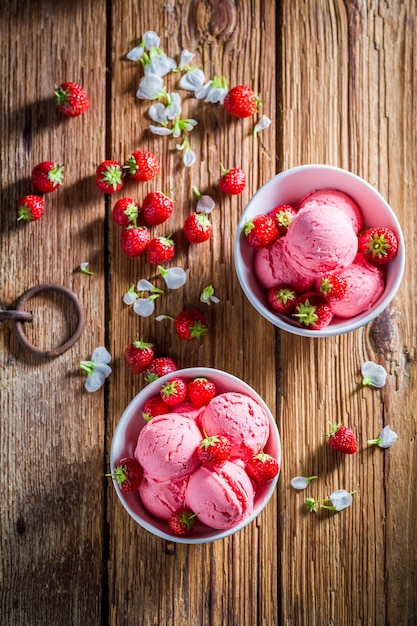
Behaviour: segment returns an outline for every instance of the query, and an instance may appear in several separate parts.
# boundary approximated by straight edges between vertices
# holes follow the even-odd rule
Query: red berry
[[[319,330],[327,326],[331,321],[333,317],[333,311],[330,304],[324,297],[317,293],[313,292],[306,292],[297,298],[292,315],[297,319],[300,324],[305,326],[310,329],[315,330]]]
[[[174,210],[174,205],[171,199],[165,194],[161,192],[150,192],[145,197],[142,204],[142,213],[144,221],[148,225],[158,225],[163,223],[170,217]]]
[[[139,181],[148,181],[155,177],[158,173],[160,168],[159,162],[156,156],[150,152],[145,150],[139,150],[132,153],[128,158],[123,166],[128,176],[129,176]]]
[[[235,117],[242,118],[249,117],[258,111],[260,102],[258,98],[250,87],[244,85],[240,85],[230,89],[226,95],[223,102],[223,108]]]
[[[166,404],[170,406],[174,406],[182,402],[186,398],[187,392],[187,387],[185,382],[182,378],[178,377],[174,377],[168,381],[163,384],[161,388],[160,393],[162,399]]]
[[[357,450],[357,446],[356,437],[353,431],[348,427],[340,425],[332,425],[332,431],[326,435],[327,441],[331,448],[336,451],[346,454],[354,454]]]
[[[173,372],[177,370],[178,368],[176,361],[173,358],[166,356],[162,357],[156,357],[151,363],[146,371],[145,378],[147,382],[152,382],[165,375]]]
[[[186,310],[177,315],[174,322],[175,331],[180,338],[187,341],[193,341],[200,338],[207,333],[208,329],[207,319],[206,319],[205,315],[195,310]]]
[[[196,378],[192,381],[188,383],[187,388],[187,394],[194,406],[198,408],[207,405],[210,401],[216,394],[216,388],[213,382],[210,381],[206,378],[202,377],[200,378]]]
[[[246,470],[249,476],[254,480],[258,482],[263,482],[272,480],[279,473],[279,465],[276,459],[269,455],[263,452],[260,452],[247,461],[246,466]]]
[[[62,184],[64,179],[64,167],[49,161],[38,163],[33,169],[31,175],[31,182],[36,191],[45,193],[49,193],[55,190],[58,186]]]
[[[222,435],[206,436],[200,443],[197,451],[199,459],[204,466],[209,467],[218,467],[223,465],[230,458],[232,450],[231,444],[228,438]]]
[[[202,213],[193,213],[187,217],[184,224],[184,232],[185,236],[189,242],[194,244],[206,241],[212,236],[213,229],[210,221],[206,214]]]
[[[140,374],[146,370],[154,358],[154,352],[152,344],[144,342],[141,340],[137,340],[127,346],[125,350],[125,360],[131,371],[135,374]]]
[[[274,219],[270,215],[260,214],[248,219],[244,227],[244,233],[248,244],[254,248],[261,248],[269,246],[278,239],[279,233]]]
[[[145,421],[150,421],[154,417],[160,415],[164,415],[170,412],[171,408],[165,403],[159,394],[153,396],[146,401],[143,407],[142,411],[142,415]]]
[[[78,116],[88,110],[90,106],[90,102],[86,92],[81,86],[73,82],[65,82],[55,87],[55,93],[58,109],[65,115],[70,118]]]
[[[192,532],[197,516],[198,515],[187,509],[180,509],[180,510],[173,512],[168,521],[169,526],[171,530],[175,535],[180,536],[187,536]]]
[[[32,195],[28,194],[19,199],[17,206],[18,220],[35,221],[41,218],[44,212],[44,201],[42,197],[36,195]]]
[[[175,253],[175,245],[173,241],[170,237],[157,236],[152,239],[146,249],[147,260],[150,264],[155,265],[161,265],[170,261],[173,257]]]
[[[113,220],[118,224],[122,226],[127,226],[130,224],[136,225],[137,219],[140,209],[138,202],[133,199],[129,197],[124,197],[117,201],[113,208],[112,213]]]
[[[118,162],[111,160],[105,160],[96,167],[96,186],[102,191],[107,194],[111,194],[118,191],[122,188],[124,182],[122,166]]]
[[[135,458],[125,457],[120,460],[115,466],[112,473],[106,475],[113,477],[117,482],[120,488],[124,492],[129,492],[138,490],[142,481],[143,475],[143,470]]]
[[[373,227],[358,236],[358,249],[368,261],[381,265],[389,263],[396,253],[398,248],[398,241],[394,232],[388,228],[378,227]]]
[[[338,300],[342,298],[346,295],[348,287],[348,283],[344,277],[337,273],[332,274],[327,274],[316,281],[316,288],[326,299],[330,300]]]
[[[241,168],[233,168],[229,170],[225,170],[223,166],[222,169],[223,174],[218,183],[219,189],[224,193],[231,195],[236,195],[241,193],[244,189],[246,185],[246,176]]]
[[[145,252],[150,240],[150,235],[148,230],[146,227],[128,226],[121,231],[120,238],[122,249],[126,255],[133,258],[140,256]]]
[[[287,232],[289,225],[297,213],[297,210],[293,207],[289,205],[278,205],[267,214],[274,218],[278,231],[280,236],[285,236]]]
[[[290,314],[293,310],[297,299],[297,295],[295,291],[289,286],[285,285],[279,285],[270,289],[267,294],[268,301],[271,307],[277,312],[286,315]]]

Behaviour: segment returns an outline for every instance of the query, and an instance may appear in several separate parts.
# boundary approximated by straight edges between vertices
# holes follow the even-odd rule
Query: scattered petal
[[[335,491],[331,494],[329,498],[333,506],[335,511],[340,511],[346,508],[352,504],[353,499],[352,494],[343,489]]]
[[[187,274],[182,268],[178,267],[173,267],[168,269],[158,266],[158,269],[164,280],[168,288],[175,290],[183,286],[187,281]]]
[[[182,70],[186,68],[194,57],[196,55],[186,49],[184,49],[183,51],[182,49],[180,56],[179,69]]]
[[[219,303],[221,301],[214,294],[214,288],[210,285],[206,287],[205,287],[203,291],[200,296],[200,301],[206,304],[210,305],[211,302],[215,303]]]
[[[146,31],[143,36],[142,39],[143,46],[149,51],[154,48],[159,48],[160,44],[160,39],[158,35],[153,31]]]
[[[149,281],[145,279],[140,279],[142,280],[139,280],[136,287],[139,292],[152,292],[154,289],[154,285]]]
[[[94,273],[90,270],[88,269],[89,263],[90,262],[84,262],[80,264],[80,269],[82,273],[89,275],[93,275]]]
[[[152,50],[149,64],[146,65],[144,69],[145,71],[145,75],[155,75],[161,77],[166,75],[176,68],[176,63],[174,59],[168,57],[163,53],[154,53]]]
[[[190,149],[189,149],[184,153],[183,158],[183,162],[186,167],[190,167],[194,164],[196,160],[196,156],[194,152]]]
[[[140,46],[137,46],[132,49],[126,54],[126,58],[131,61],[135,62],[139,60],[142,56],[144,52],[144,48],[141,44]]]
[[[94,372],[98,372],[101,373],[106,379],[112,372],[112,368],[111,370],[110,366],[103,362],[100,362],[96,363],[94,368]]]
[[[149,73],[142,77],[139,83],[139,86],[136,95],[137,99],[146,99],[153,100],[158,98],[165,94],[164,82],[161,77],[155,74]]]
[[[392,446],[398,439],[398,435],[387,425],[382,430],[378,438],[373,440],[369,440],[366,442],[370,445],[377,445],[382,448],[388,448]]]
[[[295,477],[291,480],[291,485],[294,489],[301,490],[307,488],[311,481],[317,478],[317,476],[306,477],[299,476]]]
[[[158,102],[151,105],[148,112],[149,117],[155,122],[159,124],[165,124],[169,121],[166,115],[166,108],[163,103]]]
[[[89,392],[95,392],[103,386],[106,377],[99,371],[95,371],[88,375],[84,384],[85,389]]]
[[[263,114],[255,126],[254,131],[255,135],[256,134],[261,131],[264,130],[270,126],[272,122],[270,118]]]
[[[382,387],[386,384],[387,373],[384,367],[371,361],[368,361],[362,364],[361,371],[363,377],[362,382],[362,386],[372,386],[378,388]]]
[[[149,298],[138,298],[134,304],[134,310],[136,314],[142,317],[149,317],[154,312],[155,308],[155,304],[153,299]]]
[[[174,120],[177,117],[181,115],[182,110],[181,101],[181,97],[179,93],[176,92],[168,94],[168,105],[165,110],[166,117],[170,120]]]
[[[111,360],[111,355],[105,347],[100,346],[94,350],[90,361],[80,361],[79,365],[87,374],[87,378],[84,385],[87,391],[92,392],[98,390],[103,384],[106,378],[110,375],[112,371],[108,364]]]
[[[208,214],[212,212],[215,206],[215,202],[211,196],[207,195],[201,195],[197,203],[196,208],[196,212],[199,213],[204,213]]]
[[[127,305],[133,305],[136,300],[138,296],[135,290],[135,286],[133,284],[128,291],[124,294],[123,298],[123,302]]]
[[[149,128],[152,133],[158,135],[163,136],[167,136],[172,134],[173,133],[172,129],[170,129],[166,127],[158,127],[154,125],[150,125]]]
[[[195,68],[186,72],[180,79],[179,86],[183,89],[190,91],[194,91],[204,85],[205,77],[204,73],[201,69]]]
[[[110,363],[112,358],[108,350],[104,347],[100,346],[93,351],[91,359],[94,363],[106,363],[106,364]]]

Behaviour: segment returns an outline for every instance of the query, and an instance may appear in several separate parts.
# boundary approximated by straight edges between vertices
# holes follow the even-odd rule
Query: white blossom
[[[133,48],[126,54],[126,58],[131,61],[135,62],[139,60],[143,55],[145,50],[142,44]]]
[[[153,49],[154,48],[159,48],[160,44],[160,39],[158,35],[153,31],[146,31],[143,36],[142,39],[142,45],[149,51]]]
[[[133,308],[136,314],[142,317],[149,317],[154,312],[155,308],[154,297],[150,296],[146,298],[144,297],[139,297],[135,302]]]
[[[196,55],[195,54],[185,49],[181,51],[179,64],[178,69],[182,70],[186,68],[194,57]]]
[[[195,155],[194,151],[189,148],[184,152],[183,157],[183,162],[186,167],[190,167],[195,163],[196,159],[196,155]]]
[[[132,285],[129,290],[125,293],[123,297],[123,301],[126,305],[130,305],[134,304],[138,296],[136,292],[135,291],[135,287],[136,286]]]
[[[150,125],[149,128],[152,133],[156,135],[163,136],[167,136],[172,134],[173,133],[172,129],[162,126],[160,126]]]
[[[137,99],[144,99],[153,100],[158,98],[165,94],[164,82],[161,77],[155,74],[147,74],[141,78],[138,89],[136,95]]]
[[[352,494],[343,489],[333,492],[329,497],[330,501],[331,501],[335,511],[340,511],[346,508],[352,504],[353,499]]]
[[[373,440],[369,440],[366,442],[370,445],[377,445],[382,448],[388,448],[392,446],[398,439],[398,435],[387,425],[381,430],[379,437]]]
[[[176,66],[175,60],[166,56],[165,53],[159,52],[155,52],[152,50],[149,58],[149,62],[144,65],[144,69],[145,75],[156,75],[162,77],[166,75],[172,71]]]
[[[306,477],[300,476],[298,476],[291,479],[291,485],[294,489],[301,490],[307,488],[311,481],[317,478],[317,476]]]
[[[187,279],[187,274],[182,268],[178,267],[172,267],[168,269],[158,265],[158,269],[166,284],[169,289],[177,289],[181,287],[186,283]]]
[[[91,359],[94,362],[99,363],[103,363],[107,364],[111,362],[112,357],[108,350],[104,347],[100,346],[93,351]]]
[[[196,212],[199,213],[204,213],[208,214],[212,212],[215,206],[215,202],[211,196],[207,195],[202,195],[198,200],[196,207]]]
[[[168,118],[166,112],[166,108],[164,104],[160,102],[158,102],[151,105],[148,111],[149,117],[155,122],[159,124],[163,125],[168,123]]]
[[[203,291],[200,296],[200,301],[206,304],[210,305],[211,302],[215,303],[219,303],[220,302],[219,298],[214,295],[214,289],[212,285],[208,285],[210,286],[205,287]]]
[[[149,291],[150,292],[154,291],[155,287],[154,286],[151,282],[146,279],[140,279],[138,282],[136,287],[139,292],[145,292]]]
[[[205,81],[205,75],[202,70],[197,68],[193,68],[185,73],[180,80],[179,85],[182,89],[195,92],[195,90],[203,86]]]
[[[371,361],[368,361],[362,364],[361,371],[363,377],[362,382],[362,386],[372,386],[378,388],[382,387],[386,384],[387,373],[384,367]]]
[[[179,93],[174,92],[167,95],[168,103],[167,107],[165,109],[165,115],[169,120],[173,120],[177,117],[181,115],[182,110],[181,101],[181,97]]]
[[[93,275],[93,273],[92,271],[88,269],[89,263],[90,262],[82,262],[80,265],[80,269],[82,273],[89,275]]]
[[[270,118],[263,114],[255,126],[254,131],[255,134],[268,128],[271,124],[272,123]]]
[[[108,364],[111,362],[111,355],[105,347],[98,347],[92,352],[91,360],[87,361],[80,361],[80,367],[87,373],[87,377],[84,386],[87,391],[92,392],[96,391],[103,385],[106,378],[111,374],[112,370]]]

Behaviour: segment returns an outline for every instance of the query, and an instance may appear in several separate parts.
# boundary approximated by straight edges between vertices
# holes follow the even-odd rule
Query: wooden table
[[[86,313],[86,326],[76,346],[54,360],[32,356],[17,341],[12,322],[1,323],[1,561],[0,622],[5,626],[170,625],[181,626],[394,625],[417,624],[416,371],[416,265],[415,186],[417,162],[416,2],[320,0],[189,1],[5,0],[1,10],[1,253],[0,298],[2,308],[12,308],[23,292],[34,285],[53,282],[68,287],[79,296]],[[131,374],[124,361],[124,348],[139,335],[154,343],[159,354],[174,356],[181,367],[204,365],[225,370],[244,379],[265,399],[277,420],[283,444],[282,472],[274,498],[256,521],[231,538],[210,544],[189,547],[161,540],[137,526],[122,507],[108,478],[110,444],[115,427],[127,403],[145,384],[143,377]],[[233,267],[233,243],[238,218],[253,193],[276,172],[305,163],[324,163],[345,168],[365,178],[389,201],[404,228],[408,262],[402,286],[388,310],[367,327],[333,339],[304,339],[280,332],[261,319],[243,295]],[[174,139],[149,133],[148,102],[135,98],[142,67],[124,57],[148,29],[160,34],[162,49],[177,60],[184,47],[196,53],[194,62],[209,78],[225,76],[228,86],[247,83],[263,98],[262,111],[273,123],[254,140],[252,133],[257,117],[235,121],[219,107],[186,98],[183,112],[200,123],[189,137],[197,162],[187,169]],[[188,271],[188,285],[157,300],[156,312],[174,314],[184,308],[205,308],[211,333],[199,343],[189,344],[175,337],[171,325],[136,316],[121,300],[126,290],[141,278],[159,280],[145,260],[128,259],[120,249],[118,226],[112,222],[111,208],[127,192],[141,200],[150,189],[172,190],[176,213],[158,234],[172,232],[177,245],[175,263]],[[107,157],[122,161],[137,148],[149,148],[161,159],[161,172],[155,181],[130,185],[114,196],[104,196],[94,185],[95,166]],[[35,319],[25,332],[45,350],[64,341],[76,319],[64,297],[44,294],[30,301]],[[48,159],[65,165],[65,185],[46,197],[45,217],[29,225],[16,221],[16,200],[30,191],[30,172],[35,164]],[[183,221],[194,207],[193,185],[215,197],[214,234],[209,243],[189,247],[181,233]],[[54,84],[67,80],[80,82],[91,97],[91,109],[79,118],[65,119],[54,107]],[[111,352],[113,373],[99,392],[87,394],[79,364],[102,344]],[[330,421],[348,421],[358,434],[359,452],[352,457],[337,458],[323,441]],[[353,505],[341,513],[309,513],[304,505],[306,494],[319,499],[342,487],[356,492]],[[248,176],[246,190],[239,196],[224,197],[216,188],[221,165],[242,167]],[[388,369],[387,385],[380,390],[360,387],[360,365],[372,359]],[[365,445],[388,423],[399,435],[397,443],[387,451]],[[295,492],[289,482],[299,474],[319,476],[306,492]],[[212,283],[221,302],[208,307],[198,301],[202,288]],[[89,261],[93,276],[80,272],[80,263]],[[171,75],[167,81],[172,90],[178,77]]]

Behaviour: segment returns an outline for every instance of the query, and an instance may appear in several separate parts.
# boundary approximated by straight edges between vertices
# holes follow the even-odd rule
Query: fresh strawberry
[[[208,329],[207,319],[206,319],[205,315],[195,310],[184,310],[175,317],[174,325],[177,335],[182,339],[188,341],[193,341],[200,338],[207,333]]]
[[[129,457],[124,457],[115,466],[111,474],[106,474],[106,476],[110,476],[114,478],[123,492],[130,492],[138,490],[142,481],[143,475],[143,471],[136,459]]]
[[[357,450],[357,443],[355,434],[351,429],[345,426],[331,424],[332,428],[330,433],[326,434],[327,442],[333,450],[346,454],[354,454]]]
[[[137,340],[127,346],[125,350],[125,360],[131,371],[135,374],[140,374],[146,370],[154,358],[154,352],[152,343],[147,343],[141,340]]]
[[[148,399],[145,403],[142,410],[142,415],[145,421],[150,421],[154,417],[160,415],[164,415],[170,412],[171,408],[165,403],[159,394],[157,394]]]
[[[133,258],[140,256],[145,252],[150,240],[150,235],[149,231],[146,227],[140,226],[133,226],[128,226],[121,231],[120,240],[122,249],[126,255]]]
[[[227,170],[221,165],[222,175],[218,182],[219,189],[224,193],[230,195],[236,195],[242,193],[246,185],[246,176],[243,170],[237,167]]]
[[[289,205],[279,205],[270,211],[268,214],[275,219],[275,222],[280,236],[285,236],[287,232],[289,225],[294,218],[297,214],[297,210],[293,207]]]
[[[62,184],[64,179],[64,167],[49,161],[38,163],[33,169],[31,175],[31,182],[36,191],[45,193],[49,193],[55,190],[58,186]]]
[[[277,312],[281,314],[288,315],[293,311],[297,298],[297,294],[290,286],[286,285],[279,285],[270,289],[267,294],[268,301],[271,307]]]
[[[145,150],[137,150],[131,154],[125,162],[123,167],[127,175],[139,181],[148,181],[155,177],[158,173],[160,168],[159,162],[156,156],[150,152]]]
[[[173,377],[168,381],[163,384],[161,388],[160,393],[162,399],[166,404],[170,406],[174,406],[184,401],[187,394],[187,386],[185,381],[180,377]]]
[[[303,325],[312,330],[319,330],[327,326],[331,321],[333,317],[333,311],[329,302],[320,294],[313,292],[306,292],[297,298],[292,315]]]
[[[112,212],[112,216],[114,221],[118,224],[122,226],[127,226],[131,224],[136,225],[138,216],[140,209],[138,202],[133,199],[129,197],[124,197],[117,201],[114,206]]]
[[[44,201],[42,197],[35,195],[30,194],[26,195],[19,199],[17,206],[18,220],[35,221],[41,218],[44,212]]]
[[[226,436],[220,435],[209,436],[205,434],[205,438],[201,440],[197,450],[199,461],[206,467],[218,467],[223,465],[231,457],[232,447],[230,441]]]
[[[238,86],[231,88],[226,95],[223,102],[224,109],[234,116],[240,118],[244,118],[249,117],[259,110],[260,100],[249,86],[239,85]]]
[[[176,361],[172,357],[166,356],[161,357],[156,357],[151,363],[145,373],[145,378],[147,382],[152,382],[165,375],[173,372],[179,370]]]
[[[197,515],[191,511],[183,508],[172,513],[168,521],[168,525],[173,533],[178,536],[185,536],[189,535],[192,531],[194,527]]]
[[[213,382],[209,381],[207,378],[201,377],[200,378],[196,378],[187,384],[187,394],[189,398],[192,402],[195,407],[200,408],[208,404],[212,398],[216,395],[216,388]]]
[[[332,274],[326,274],[316,281],[316,289],[324,296],[330,301],[334,300],[338,300],[342,298],[346,295],[348,287],[348,283],[344,277],[337,273]]]
[[[279,473],[279,465],[277,460],[270,455],[261,451],[246,462],[246,471],[251,478],[257,482],[263,482],[272,480]]]
[[[165,194],[161,192],[149,192],[145,197],[142,204],[142,213],[144,221],[148,225],[158,225],[163,223],[170,217],[174,210],[174,204],[170,198]]]
[[[159,236],[152,238],[146,250],[147,260],[151,265],[161,265],[171,260],[175,253],[175,245],[171,237]]]
[[[396,253],[398,248],[398,241],[396,235],[391,229],[382,227],[373,227],[360,234],[358,240],[358,249],[368,261],[381,265],[389,263]]]
[[[207,241],[212,235],[213,230],[211,222],[205,213],[198,213],[194,212],[186,218],[184,225],[184,233],[187,240],[193,244],[201,243]]]
[[[122,166],[117,162],[113,160],[105,160],[96,167],[96,186],[102,191],[107,194],[111,194],[118,191],[122,188],[124,183]]]
[[[89,109],[90,105],[90,102],[86,92],[81,86],[73,82],[65,82],[60,85],[55,85],[55,93],[58,109],[65,115],[70,118],[79,116]]]
[[[279,233],[274,218],[266,214],[260,214],[248,219],[244,227],[244,234],[249,245],[254,248],[261,248],[269,246],[277,240],[279,236]]]

